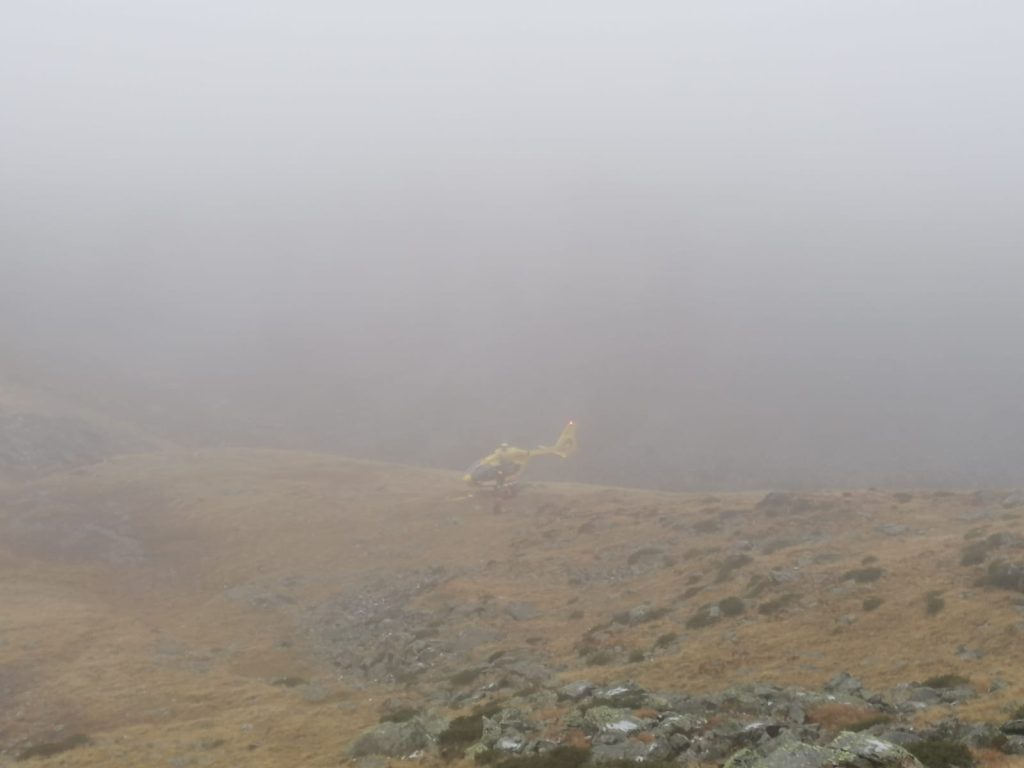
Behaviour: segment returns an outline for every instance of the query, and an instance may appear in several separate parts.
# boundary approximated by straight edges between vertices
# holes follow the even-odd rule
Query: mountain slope
[[[489,499],[467,495],[457,474],[298,453],[224,450],[131,455],[15,483],[0,490],[0,748],[8,758],[71,733],[88,733],[93,743],[61,754],[64,765],[152,765],[180,758],[181,764],[336,765],[359,731],[377,722],[382,701],[391,697],[456,712],[479,698],[587,678],[697,693],[750,682],[817,687],[844,670],[875,691],[949,672],[964,675],[986,694],[956,707],[961,718],[998,719],[1024,694],[1024,630],[1015,592],[975,585],[991,560],[1020,557],[1019,512],[1005,494],[850,492],[845,493],[688,495],[558,484],[529,485],[497,511]],[[960,565],[973,542],[977,564]]]

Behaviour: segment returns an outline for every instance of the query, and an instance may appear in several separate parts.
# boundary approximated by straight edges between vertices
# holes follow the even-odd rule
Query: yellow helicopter
[[[492,453],[472,465],[464,476],[465,482],[474,487],[492,487],[498,495],[506,494],[524,472],[530,460],[536,456],[551,455],[567,458],[577,450],[576,426],[573,420],[566,425],[554,446],[539,446],[533,449],[523,449],[503,443]]]

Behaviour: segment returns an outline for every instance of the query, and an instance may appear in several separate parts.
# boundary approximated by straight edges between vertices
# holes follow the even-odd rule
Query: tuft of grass
[[[976,765],[976,761],[968,748],[958,742],[944,739],[933,738],[920,740],[907,745],[906,749],[928,768],[971,768]]]
[[[989,548],[985,541],[976,541],[962,548],[960,564],[965,567],[982,564],[988,556]]]
[[[600,624],[594,625],[584,632],[583,637],[584,639],[588,639],[600,632],[602,632],[612,626],[614,622],[611,621]]]
[[[720,529],[720,525],[718,521],[714,519],[704,519],[693,524],[693,530],[698,533],[707,534],[718,532]]]
[[[419,710],[411,706],[402,706],[380,715],[379,722],[384,723],[386,722],[399,723],[407,722],[419,714]]]
[[[785,593],[777,598],[760,604],[758,607],[758,612],[763,615],[772,616],[779,614],[789,606],[798,600],[800,596],[796,593]]]
[[[943,610],[946,604],[939,591],[931,591],[926,594],[925,603],[927,616],[935,615]]]
[[[936,689],[950,689],[968,685],[970,682],[969,678],[953,673],[945,674],[931,677],[922,682],[923,686]]]
[[[704,587],[700,586],[692,586],[685,590],[682,594],[678,599],[682,601],[688,600],[703,591]]]
[[[772,586],[772,580],[761,574],[753,574],[750,579],[745,594],[747,597],[754,598],[758,597]]]
[[[859,583],[868,583],[876,581],[881,578],[885,572],[883,568],[873,566],[850,570],[843,574],[843,580],[853,580]]]
[[[57,741],[41,743],[30,747],[18,754],[16,761],[22,761],[37,757],[50,757],[82,746],[91,745],[92,741],[86,734],[78,733]]]
[[[449,677],[449,681],[453,686],[460,687],[470,685],[478,678],[482,671],[480,668],[472,668],[459,671]]]
[[[770,540],[763,545],[760,550],[763,555],[770,555],[799,543],[799,539],[785,538],[779,538]]]
[[[720,616],[713,616],[710,611],[710,606],[706,605],[701,607],[699,610],[686,620],[685,625],[688,629],[698,629],[707,627],[716,623],[720,620]]]
[[[627,558],[627,564],[631,566],[636,564],[648,557],[662,554],[663,550],[655,547],[646,547],[635,551]]]
[[[678,639],[678,634],[675,632],[668,632],[658,637],[654,645],[655,649],[662,649],[669,646]]]
[[[961,554],[961,565],[966,566],[977,565],[983,563],[991,552],[1004,544],[1004,534],[996,533],[990,535],[984,539],[976,538],[963,548]]]
[[[646,657],[644,651],[639,649],[635,649],[629,653],[628,658],[628,663],[639,663],[644,661]]]
[[[304,678],[297,676],[287,676],[275,678],[270,681],[272,685],[277,686],[291,688],[307,685],[309,681]]]
[[[1003,560],[996,560],[989,565],[984,583],[993,586],[1016,591],[1024,591],[1024,566],[1007,562]]]
[[[877,725],[883,725],[891,722],[892,716],[882,713],[878,713],[856,721],[847,725],[846,730],[854,732],[861,732]]]
[[[753,558],[745,554],[738,554],[727,557],[721,564],[718,569],[715,579],[716,583],[721,583],[730,579],[737,570],[753,562]]]
[[[741,598],[733,596],[724,599],[718,603],[719,608],[723,615],[727,617],[735,617],[743,614],[745,610],[745,604]]]
[[[438,735],[438,743],[442,757],[449,760],[457,758],[462,756],[466,748],[479,741],[483,733],[483,713],[475,713],[454,718],[449,724],[447,728]]]
[[[664,617],[670,612],[670,608],[664,606],[660,606],[653,609],[641,618],[640,623],[645,623],[655,621]]]
[[[864,567],[878,562],[878,558],[873,555],[869,555],[862,558],[861,563]]]
[[[877,596],[873,596],[864,599],[862,604],[863,610],[867,612],[875,610],[884,603],[884,599]]]

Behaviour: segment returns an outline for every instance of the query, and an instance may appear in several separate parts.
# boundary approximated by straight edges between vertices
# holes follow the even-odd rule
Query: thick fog
[[[0,35],[0,378],[81,403],[181,442],[295,447],[460,469],[502,440],[528,445],[553,440],[568,417],[579,421],[581,451],[569,462],[536,466],[535,476],[675,489],[880,485],[1004,486],[1024,483],[1024,7],[1015,2],[515,2],[66,2],[8,3]]]

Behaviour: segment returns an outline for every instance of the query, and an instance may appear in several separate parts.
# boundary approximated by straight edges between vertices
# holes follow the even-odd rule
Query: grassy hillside
[[[6,759],[80,733],[90,741],[53,758],[64,765],[337,765],[359,731],[377,722],[387,699],[457,709],[490,691],[589,679],[597,682],[630,679],[649,687],[699,693],[751,682],[817,687],[845,670],[874,691],[951,672],[964,676],[983,694],[956,707],[961,719],[999,720],[1024,699],[1024,621],[1017,592],[977,585],[990,561],[1019,555],[1020,510],[1003,504],[1006,494],[843,492],[797,495],[688,495],[557,484],[531,485],[496,511],[489,499],[468,496],[456,474],[297,453],[226,450],[125,456],[0,486],[0,746]],[[936,719],[946,710],[930,709],[920,719]]]

